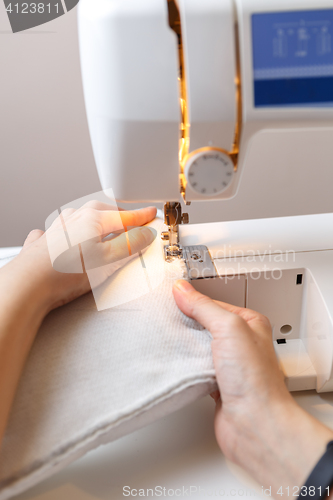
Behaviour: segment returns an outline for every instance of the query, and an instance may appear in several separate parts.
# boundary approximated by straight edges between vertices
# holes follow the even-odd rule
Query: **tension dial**
[[[188,183],[194,191],[204,196],[214,196],[219,194],[226,190],[230,185],[233,179],[234,171],[234,165],[232,159],[224,152],[216,150],[212,150],[210,151],[203,151],[193,155],[187,162],[184,172],[186,179]]]

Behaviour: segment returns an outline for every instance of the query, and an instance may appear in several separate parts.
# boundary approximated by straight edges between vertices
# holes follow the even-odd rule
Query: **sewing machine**
[[[333,200],[331,189],[333,182],[333,10],[330,0],[100,0],[81,0],[79,7],[79,29],[83,83],[89,126],[96,163],[103,189],[112,188],[117,200],[165,202],[165,222],[168,229],[162,235],[166,260],[185,259],[190,279],[196,288],[214,298],[259,311],[269,317],[273,330],[274,345],[290,390],[315,389],[319,392],[333,391],[333,212]],[[226,210],[220,209],[220,222],[181,226],[190,219],[181,206],[199,203],[206,210],[208,201],[225,200]]]

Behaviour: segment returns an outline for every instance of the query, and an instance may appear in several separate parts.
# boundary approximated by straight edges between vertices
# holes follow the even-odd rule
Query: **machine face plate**
[[[207,247],[203,245],[196,246],[188,246],[183,248],[183,257],[185,260],[190,280],[192,280],[212,278],[218,276],[216,270],[215,266],[211,258],[209,251]]]

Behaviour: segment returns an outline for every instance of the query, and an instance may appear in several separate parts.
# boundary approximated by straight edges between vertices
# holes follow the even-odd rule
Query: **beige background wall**
[[[44,228],[45,219],[52,212],[63,204],[100,189],[91,149],[84,108],[80,73],[76,24],[76,9],[61,17],[47,24],[22,33],[12,34],[3,3],[1,1],[0,9],[0,246],[20,245],[29,231],[35,227]]]

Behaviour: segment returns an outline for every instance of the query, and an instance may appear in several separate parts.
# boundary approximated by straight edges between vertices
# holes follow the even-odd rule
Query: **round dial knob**
[[[194,191],[205,196],[214,196],[219,194],[226,190],[232,182],[234,171],[234,165],[231,159],[227,154],[217,150],[199,152],[191,157],[186,164],[184,172],[186,179],[188,183]]]

